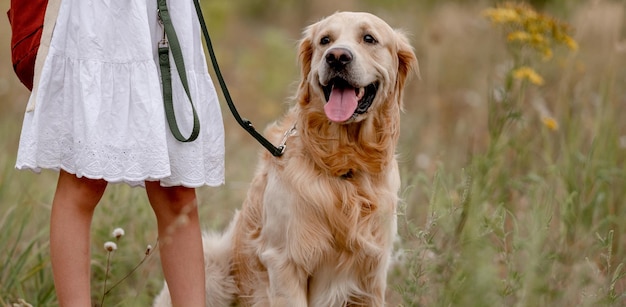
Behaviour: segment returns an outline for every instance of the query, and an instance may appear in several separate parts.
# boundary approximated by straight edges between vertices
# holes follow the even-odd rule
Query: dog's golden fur
[[[403,87],[411,71],[417,69],[417,59],[405,36],[372,14],[343,12],[330,16],[308,27],[299,46],[299,59],[302,73],[295,104],[283,119],[266,129],[267,138],[276,145],[287,135],[285,153],[280,157],[274,157],[266,152],[262,154],[259,165],[242,208],[230,226],[227,236],[231,238],[229,248],[232,253],[231,274],[236,284],[236,301],[245,306],[384,306],[387,271],[396,230],[396,206],[400,181],[395,152],[399,134]],[[326,102],[324,88],[338,76],[357,88],[376,83],[376,96],[366,112],[356,112],[347,120],[331,121],[324,109]],[[332,62],[328,55],[334,47],[349,54],[351,62],[347,67]],[[221,306],[207,297],[208,306]],[[335,69],[346,70],[338,75]]]

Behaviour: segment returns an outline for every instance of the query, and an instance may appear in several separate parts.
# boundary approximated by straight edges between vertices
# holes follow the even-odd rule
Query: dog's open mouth
[[[327,85],[322,87],[324,92],[325,98],[327,102],[324,108],[326,114],[329,119],[334,122],[344,122],[359,114],[365,113],[371,105],[376,95],[378,87],[378,82],[372,83],[364,87],[356,88],[344,79],[340,78],[334,78]]]

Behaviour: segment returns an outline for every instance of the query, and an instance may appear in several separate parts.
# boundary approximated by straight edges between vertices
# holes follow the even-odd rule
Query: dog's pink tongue
[[[354,88],[349,87],[345,88],[334,88],[331,93],[329,100],[324,107],[325,112],[327,116],[331,121],[336,122],[343,122],[349,119],[354,113],[358,105],[358,101],[356,93]]]

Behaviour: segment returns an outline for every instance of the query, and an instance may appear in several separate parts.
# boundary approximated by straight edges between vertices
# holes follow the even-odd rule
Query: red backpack
[[[11,43],[11,51],[13,67],[16,74],[22,83],[30,90],[32,90],[33,84],[34,71],[35,61],[40,43],[43,27],[46,8],[48,0],[11,0],[9,11],[7,13],[11,27],[12,32]]]

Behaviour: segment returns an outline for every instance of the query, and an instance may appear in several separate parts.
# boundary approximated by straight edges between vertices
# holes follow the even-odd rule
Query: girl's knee
[[[58,178],[57,190],[55,194],[55,199],[54,203],[65,205],[77,206],[86,209],[93,210],[101,198],[107,186],[107,182],[103,180],[96,180],[83,177],[79,178],[72,174],[62,171],[61,171]]]
[[[183,214],[195,211],[196,203],[196,198],[195,189],[180,186],[170,187],[161,187],[158,182],[146,182],[146,190],[151,204],[156,213],[163,211],[170,212],[176,214]]]

